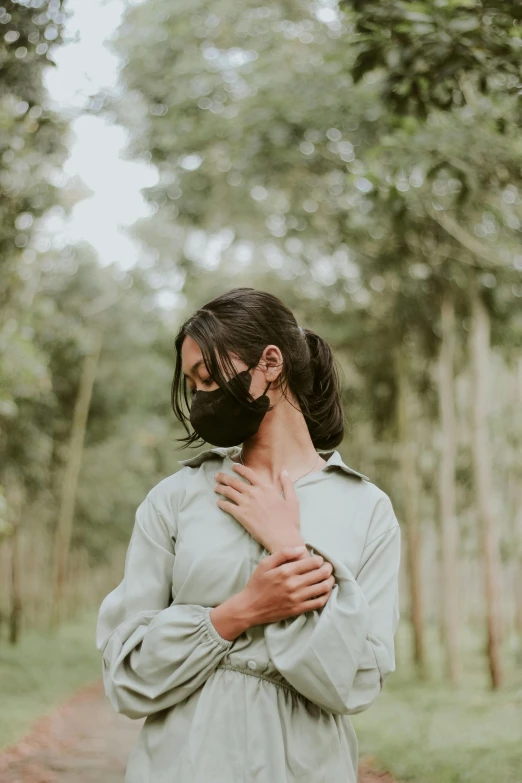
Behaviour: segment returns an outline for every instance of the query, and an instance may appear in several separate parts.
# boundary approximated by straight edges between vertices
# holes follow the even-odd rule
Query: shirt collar
[[[198,467],[205,461],[212,458],[214,454],[224,457],[232,457],[237,455],[241,450],[241,446],[234,446],[230,447],[215,447],[205,450],[190,458],[178,461],[179,465],[193,467]],[[340,454],[336,449],[331,451],[319,452],[322,457],[328,462],[323,468],[324,471],[334,469],[339,469],[347,474],[354,475],[369,481],[369,477],[353,469],[345,464]]]

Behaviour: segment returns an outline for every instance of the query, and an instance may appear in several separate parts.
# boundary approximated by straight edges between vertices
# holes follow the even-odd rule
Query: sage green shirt
[[[146,718],[128,763],[125,783],[339,783],[357,783],[358,743],[349,715],[369,708],[382,690],[384,679],[395,669],[394,636],[399,619],[398,577],[400,560],[400,529],[389,496],[361,474],[346,465],[337,451],[321,453],[328,464],[295,482],[300,508],[300,532],[310,551],[318,553],[333,564],[336,583],[325,607],[281,621],[252,627],[232,642],[221,637],[211,622],[209,610],[243,589],[260,560],[268,553],[231,514],[217,507],[214,475],[218,470],[236,476],[231,466],[241,447],[209,449],[181,462],[183,468],[154,487],[137,510],[122,582],[103,600],[98,616],[97,645],[103,656],[103,673],[106,693],[115,710],[133,719]]]

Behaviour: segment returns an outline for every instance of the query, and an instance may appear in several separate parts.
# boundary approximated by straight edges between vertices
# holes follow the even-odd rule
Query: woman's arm
[[[210,614],[210,619],[220,636],[228,640],[233,641],[256,623],[251,613],[249,606],[244,597],[244,590],[231,597],[221,604],[211,609]]]
[[[376,504],[370,527],[374,532],[364,549],[356,578],[334,551],[327,551],[313,541],[305,539],[306,545],[332,563],[336,582],[325,608],[266,626],[265,637],[270,657],[277,669],[299,692],[324,709],[333,713],[350,714],[365,710],[374,702],[381,690],[386,676],[395,669],[394,636],[399,621],[398,578],[400,561],[401,533],[389,497],[382,493]]]
[[[107,695],[116,711],[137,719],[172,706],[191,695],[202,685],[227,653],[233,642],[220,636],[210,619],[210,608],[198,605],[172,605],[171,582],[174,559],[173,532],[148,495],[137,510],[134,528],[127,553],[123,581],[102,601],[97,622],[96,643],[103,656],[103,677]]]

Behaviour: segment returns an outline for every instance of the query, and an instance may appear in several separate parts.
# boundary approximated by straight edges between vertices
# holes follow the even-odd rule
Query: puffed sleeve
[[[381,531],[365,544],[356,578],[334,551],[328,551],[305,537],[306,546],[332,563],[336,582],[325,607],[265,626],[265,637],[271,660],[283,676],[303,695],[327,711],[340,714],[358,713],[370,707],[382,689],[384,680],[395,668],[394,637],[400,616],[398,582],[401,546],[401,531],[388,496],[382,492],[374,510],[372,529]]]
[[[103,676],[106,693],[115,710],[133,719],[141,718],[174,705],[189,696],[201,686],[218,665],[233,643],[218,634],[210,619],[210,607],[196,605],[172,603],[171,578],[175,555],[173,530],[148,496],[137,509],[134,527],[126,557],[123,581],[103,601],[99,610],[96,633],[96,643],[103,656]]]

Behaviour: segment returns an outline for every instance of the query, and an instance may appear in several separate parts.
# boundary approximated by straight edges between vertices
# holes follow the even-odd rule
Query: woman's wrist
[[[223,638],[231,642],[255,624],[244,594],[245,593],[241,592],[236,594],[211,610],[209,615],[212,623],[218,634]]]
[[[271,541],[269,541],[266,547],[270,554],[272,554],[284,548],[291,547],[301,547],[306,545],[299,531],[297,529],[295,532],[291,531],[283,535],[280,534]],[[307,552],[309,555],[308,549]]]

